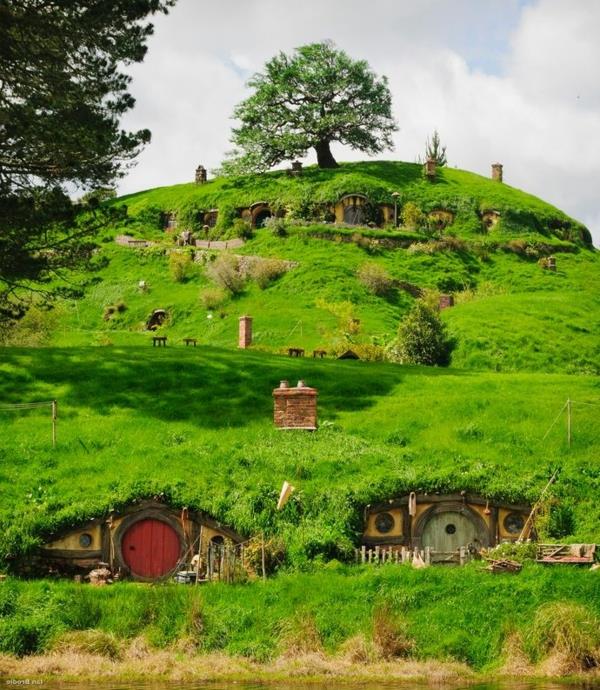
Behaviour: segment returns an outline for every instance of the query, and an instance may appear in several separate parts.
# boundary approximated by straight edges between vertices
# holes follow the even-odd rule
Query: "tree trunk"
[[[317,155],[317,160],[319,168],[336,168],[338,165],[333,156],[330,149],[330,144],[329,140],[324,140],[317,143],[314,148],[315,148]]]

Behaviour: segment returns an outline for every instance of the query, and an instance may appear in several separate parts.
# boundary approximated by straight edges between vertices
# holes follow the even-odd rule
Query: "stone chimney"
[[[273,390],[274,406],[274,424],[281,429],[299,429],[315,431],[317,427],[317,401],[318,391],[313,388],[307,387],[301,379],[295,388],[290,388],[286,380],[280,382],[279,387]]]
[[[207,182],[207,170],[200,164],[196,169],[195,174],[195,184],[203,184]]]
[[[440,311],[444,309],[454,307],[454,296],[451,294],[440,294],[439,299],[439,307]]]
[[[499,182],[503,182],[503,165],[499,163],[493,163],[491,167],[491,175],[492,179]]]
[[[251,316],[241,316],[239,319],[239,334],[238,347],[242,349],[248,348],[252,343],[252,320],[253,320]]]
[[[425,177],[431,181],[435,180],[437,171],[437,164],[434,158],[428,158],[424,165]]]
[[[292,162],[291,167],[291,174],[298,177],[302,175],[303,169],[303,165],[301,161],[297,161]]]

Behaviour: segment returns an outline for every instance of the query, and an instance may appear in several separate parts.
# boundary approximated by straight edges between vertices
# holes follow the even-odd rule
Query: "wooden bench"
[[[323,358],[325,357],[327,353],[326,351],[321,349],[316,349],[318,350],[313,350],[313,358]]]
[[[304,357],[305,352],[304,349],[300,348],[288,348],[288,356],[291,357]]]
[[[184,338],[183,340],[186,346],[186,347],[192,345],[194,346],[192,347],[196,347],[197,343],[197,339],[195,338]]]
[[[152,339],[153,343],[153,347],[157,347],[155,346],[162,347],[166,347],[167,340],[167,336],[154,336]]]

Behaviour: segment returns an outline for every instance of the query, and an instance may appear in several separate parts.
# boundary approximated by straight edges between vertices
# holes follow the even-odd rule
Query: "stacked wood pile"
[[[522,564],[516,561],[507,559],[488,559],[489,563],[488,567],[485,569],[494,573],[501,573],[505,572],[516,573],[520,572],[522,569]]]
[[[539,544],[537,549],[536,562],[546,564],[567,564],[590,565],[594,564],[594,559],[596,548],[596,544],[568,544],[564,545],[558,544]]]

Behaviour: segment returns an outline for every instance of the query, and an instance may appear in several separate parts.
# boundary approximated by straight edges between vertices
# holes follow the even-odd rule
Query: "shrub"
[[[214,262],[207,266],[206,272],[210,279],[214,281],[216,285],[228,291],[232,294],[238,294],[242,292],[244,287],[244,280],[240,272],[239,261],[235,255],[225,253],[218,256]]]
[[[405,228],[412,230],[416,230],[426,225],[426,217],[416,204],[410,201],[403,205],[401,213],[402,222]]]
[[[365,287],[371,293],[378,296],[384,296],[390,293],[394,285],[394,281],[385,269],[379,264],[373,262],[369,262],[364,264],[358,269],[357,274],[359,280]]]
[[[264,227],[269,229],[275,236],[279,237],[283,237],[287,236],[288,232],[288,224],[283,218],[272,216],[265,220]]]
[[[176,282],[182,283],[189,279],[191,275],[193,267],[193,262],[189,252],[172,252],[169,256],[169,269],[172,279]]]
[[[200,299],[206,310],[215,310],[224,304],[228,298],[228,293],[221,288],[206,288],[200,295]]]
[[[252,225],[249,221],[242,218],[236,218],[233,222],[232,227],[232,231],[235,237],[238,237],[244,239],[251,239],[254,233]]]
[[[16,346],[34,347],[43,345],[47,343],[58,325],[61,314],[61,310],[58,308],[49,309],[35,306],[32,306],[21,320],[13,324],[9,323],[4,325],[0,331],[0,344]]]
[[[256,282],[260,289],[265,289],[268,285],[286,272],[287,268],[286,263],[283,261],[275,259],[264,259],[266,260],[257,261],[253,264],[250,270],[250,276]]]
[[[399,326],[398,339],[392,350],[392,356],[402,363],[433,365],[447,365],[449,358],[450,344],[446,334],[445,327],[437,314],[418,300]]]

